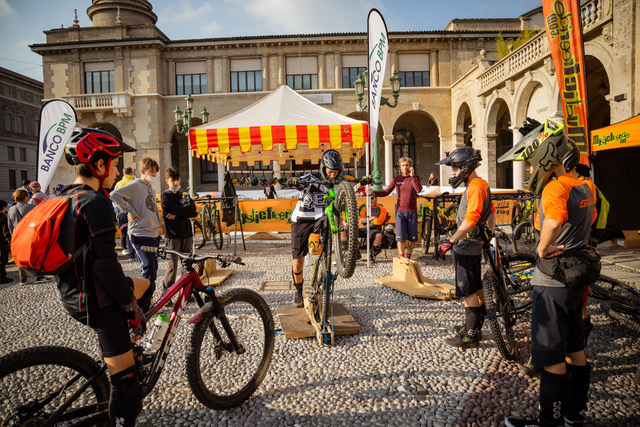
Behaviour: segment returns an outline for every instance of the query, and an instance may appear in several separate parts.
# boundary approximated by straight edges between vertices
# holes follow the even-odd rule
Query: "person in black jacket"
[[[162,193],[161,198],[161,205],[163,213],[164,223],[164,232],[166,248],[182,252],[192,253],[193,239],[193,233],[190,218],[197,216],[195,202],[185,193],[184,195],[179,191],[181,187],[180,183],[181,181],[180,171],[174,167],[170,167],[165,171],[166,182],[170,189]],[[175,283],[178,261],[178,257],[172,254],[167,254],[167,270],[163,279],[163,287],[166,289]]]
[[[56,284],[67,312],[76,320],[89,326],[96,332],[104,361],[110,376],[111,388],[108,412],[112,425],[133,426],[142,407],[143,391],[135,369],[132,342],[142,337],[145,330],[144,310],[149,308],[152,296],[147,291],[151,282],[147,280],[125,276],[115,251],[115,216],[107,189],[112,187],[118,174],[118,159],[123,153],[136,151],[104,130],[83,128],[79,131],[75,131],[70,142],[65,148],[66,161],[76,167],[76,178],[73,184],[64,188],[61,193],[75,197],[72,206],[73,221],[64,223],[61,233],[72,240],[72,254],[89,242],[88,253],[77,258],[71,267],[56,276]]]

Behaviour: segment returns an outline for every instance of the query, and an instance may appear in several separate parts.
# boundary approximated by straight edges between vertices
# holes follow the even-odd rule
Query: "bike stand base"
[[[422,298],[446,300],[455,298],[455,286],[423,276],[419,263],[406,258],[394,257],[393,262],[393,276],[373,279],[378,283],[396,290],[415,298]]]
[[[216,260],[207,260],[204,264],[202,271],[198,271],[201,281],[204,286],[220,286],[224,280],[226,280],[229,276],[233,274],[235,270],[218,270],[216,264]]]
[[[296,338],[316,337],[316,330],[309,317],[308,313],[304,307],[284,306],[276,309],[280,324],[283,334],[287,339]],[[334,335],[351,335],[358,334],[361,327],[349,313],[343,305],[338,303],[332,303],[333,311]]]

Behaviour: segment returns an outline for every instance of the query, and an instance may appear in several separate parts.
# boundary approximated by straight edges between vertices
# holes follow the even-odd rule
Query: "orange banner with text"
[[[579,146],[581,153],[581,164],[589,165],[588,155],[589,151],[587,119],[587,105],[584,52],[583,47],[580,15],[581,15],[579,0],[542,0],[546,30],[553,62],[559,85],[567,135]]]

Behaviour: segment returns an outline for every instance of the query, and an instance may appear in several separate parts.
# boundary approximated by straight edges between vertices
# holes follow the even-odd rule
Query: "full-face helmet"
[[[530,175],[523,184],[525,188],[536,195],[540,195],[545,186],[551,179],[555,169],[558,165],[563,165],[566,171],[571,171],[577,166],[580,160],[580,151],[575,142],[567,137],[562,124],[553,124],[547,120],[544,125],[537,126],[529,133],[514,147],[498,159],[498,162],[513,161],[526,161],[530,164],[532,169]]]
[[[479,163],[482,159],[480,150],[476,150],[471,147],[460,147],[449,154],[443,159],[436,163],[436,165],[442,165],[460,168],[460,173],[456,176],[451,176],[449,179],[449,183],[453,188],[457,188],[461,183],[465,182],[469,176],[479,165]]]
[[[339,170],[338,174],[340,174],[344,168],[342,158],[339,152],[335,150],[331,149],[325,152],[322,157],[320,163],[320,173],[323,179],[327,179],[326,169]]]

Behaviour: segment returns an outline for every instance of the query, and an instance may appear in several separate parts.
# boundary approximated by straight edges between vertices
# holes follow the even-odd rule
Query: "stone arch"
[[[470,108],[467,102],[463,102],[458,109],[455,126],[454,139],[455,146],[472,146],[473,128],[473,122]]]
[[[597,129],[611,124],[611,110],[609,102],[605,97],[611,93],[611,81],[604,65],[596,56],[586,55],[585,60],[586,82],[588,101],[588,129],[591,130]]]
[[[486,151],[483,155],[484,160],[479,170],[480,176],[486,171],[489,184],[494,187],[507,188],[511,188],[513,184],[513,167],[511,162],[507,162],[498,164],[497,159],[509,149],[513,146],[513,135],[510,128],[512,121],[512,114],[507,101],[501,97],[496,97],[488,108],[486,132]]]
[[[540,70],[536,70],[527,74],[525,79],[519,85],[516,91],[515,98],[516,99],[512,122],[514,126],[521,125],[528,115],[539,121],[548,116],[553,114],[557,111],[556,106],[555,99],[553,95],[553,87],[554,81],[547,74]],[[539,107],[532,113],[530,109],[532,101],[540,105],[541,101],[547,104],[546,111]],[[532,100],[533,97],[537,102]]]
[[[424,178],[433,172],[436,173],[437,169],[433,164],[439,160],[440,152],[440,128],[437,122],[431,115],[424,111],[419,110],[406,112],[399,117],[394,124],[393,129],[394,140],[393,149],[393,177],[399,174],[398,160],[405,155],[413,158],[417,174]]]

